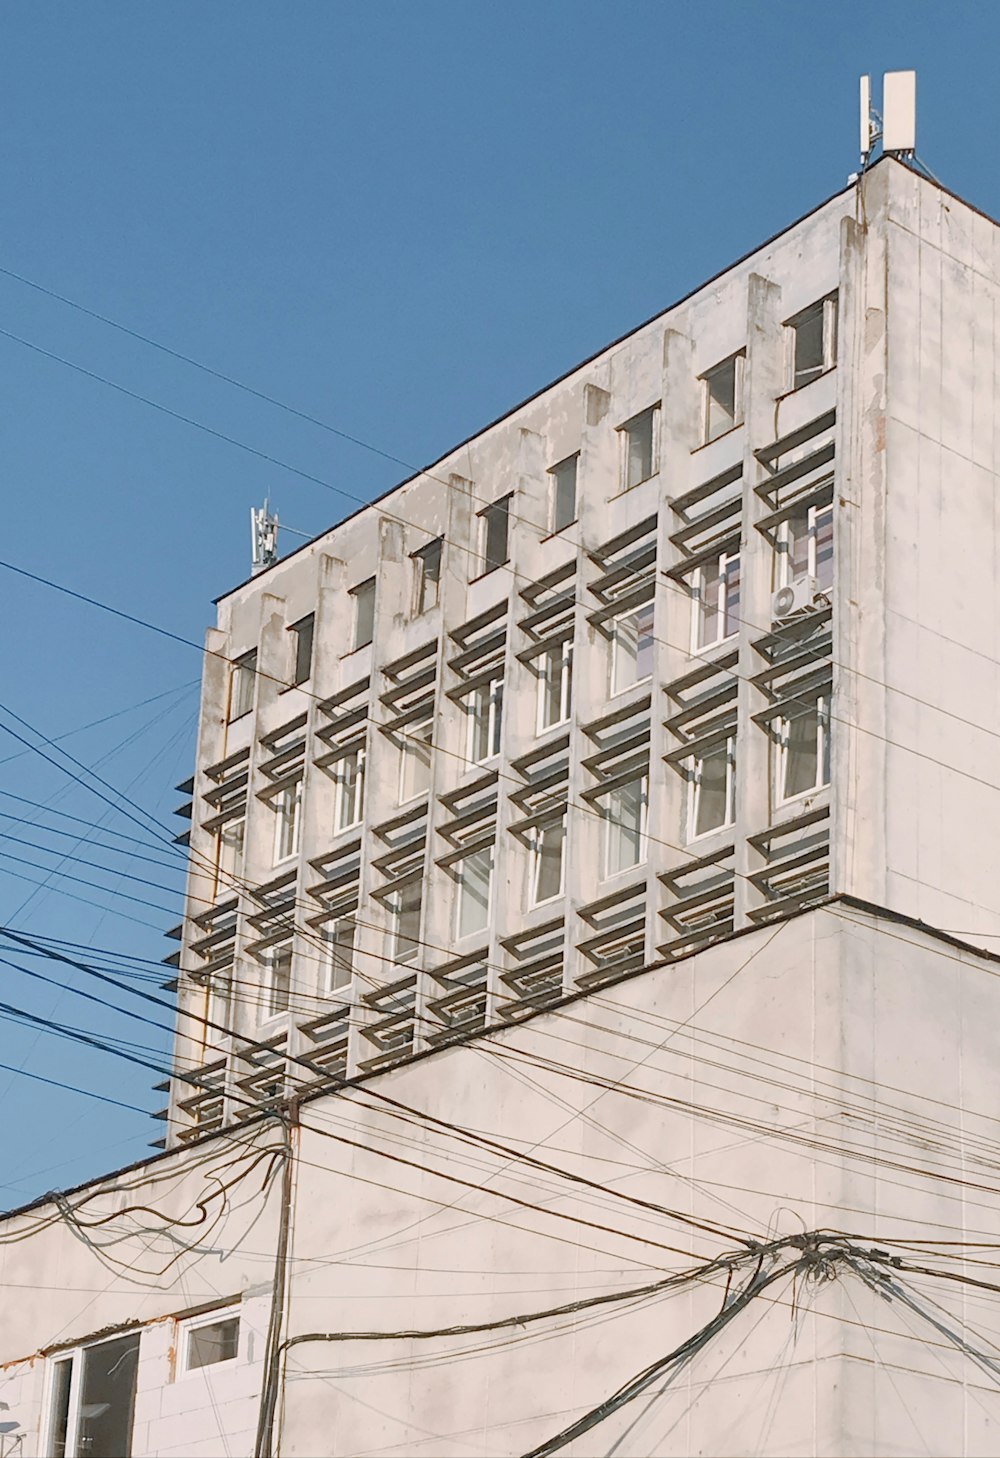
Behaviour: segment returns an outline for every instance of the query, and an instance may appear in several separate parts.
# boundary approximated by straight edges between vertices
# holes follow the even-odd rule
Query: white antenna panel
[[[882,145],[885,152],[911,152],[915,150],[916,104],[916,71],[897,71],[883,74],[883,130]]]
[[[869,76],[865,75],[860,78],[860,152],[863,159],[871,149],[872,142],[871,111],[871,85]]]

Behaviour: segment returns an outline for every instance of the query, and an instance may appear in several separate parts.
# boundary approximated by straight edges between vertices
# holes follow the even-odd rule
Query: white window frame
[[[716,619],[719,629],[718,635],[713,639],[701,643],[702,606],[704,598],[707,563],[694,570],[692,581],[692,616],[691,649],[693,654],[703,653],[737,636],[739,631],[739,614],[735,624],[729,632],[725,631],[726,617],[727,571],[734,562],[740,564],[740,601],[742,607],[742,574],[741,551],[739,547],[734,551],[722,551],[713,561],[718,573],[717,595],[718,594]]]
[[[836,366],[838,345],[837,334],[838,295],[836,291],[801,310],[785,322],[787,362],[786,367],[787,388],[790,393],[807,386]],[[795,358],[798,327],[811,315],[822,308],[822,366],[807,378],[797,383]]]
[[[690,843],[707,838],[731,827],[735,823],[736,807],[736,735],[729,735],[725,741],[726,761],[726,818],[717,825],[701,831],[697,830],[702,785],[701,778],[704,755],[693,755],[689,763],[688,776],[688,797],[687,842]]]
[[[647,682],[653,677],[653,663],[648,674],[637,676],[622,684],[618,684],[619,656],[622,650],[622,642],[621,625],[627,621],[648,614],[650,621],[649,633],[651,650],[655,654],[655,601],[651,599],[637,607],[617,615],[612,621],[610,671],[610,697],[615,697],[629,691],[638,685]],[[638,644],[642,639],[637,638],[636,665],[638,662]]]
[[[490,926],[493,912],[496,858],[495,848],[492,844],[486,847],[481,847],[460,859],[456,866],[457,873],[456,877],[457,889],[455,912],[455,935],[457,940],[464,940],[484,934]],[[465,879],[466,865],[484,858],[487,863],[486,888],[486,900],[482,924],[463,931],[463,905],[466,892]]]
[[[656,476],[659,470],[660,442],[660,410],[661,402],[658,401],[634,415],[617,427],[620,440],[620,461],[619,476],[622,493],[631,490]],[[650,469],[647,475],[630,480],[630,445],[633,429],[648,416],[651,418],[650,428],[651,432]]]
[[[271,802],[275,821],[272,865],[276,867],[289,863],[297,857],[301,842],[303,783],[301,778],[276,793]],[[289,820],[291,824],[290,849],[284,849]]]
[[[478,554],[482,562],[481,576],[485,576],[509,564],[511,542],[510,535],[513,493],[509,493],[486,505],[478,514],[479,530]],[[491,521],[502,512],[504,520],[504,542],[505,554],[502,560],[491,560],[487,552]]]
[[[291,1010],[293,1002],[293,976],[294,961],[290,942],[285,942],[269,948],[265,954],[264,966],[266,973],[263,990],[261,1023],[269,1023],[287,1016]],[[277,984],[274,973],[279,957],[287,953],[288,959],[288,977],[287,1000],[284,1006],[276,1008]]]
[[[794,719],[805,715],[796,715],[780,718],[776,721],[777,741],[775,799],[776,805],[783,806],[801,801],[828,787],[831,781],[831,707],[829,694],[821,694],[816,699],[816,780],[814,784],[790,795],[785,793],[788,771],[790,727]]]
[[[806,533],[807,537],[807,560],[806,575],[814,579],[818,578],[817,561],[818,522],[821,517],[828,516],[831,528],[831,543],[834,517],[833,501],[820,505],[811,505],[807,511]],[[779,535],[780,552],[779,557],[779,587],[789,586],[795,579],[791,561],[792,528],[794,516],[789,515],[781,524]],[[836,555],[834,546],[832,564],[835,573]],[[833,586],[833,581],[821,591],[830,592]]]
[[[53,1353],[48,1359],[45,1387],[43,1424],[45,1443],[39,1452],[50,1453],[55,1452],[55,1418],[54,1407],[56,1368],[65,1361],[71,1362],[67,1413],[65,1458],[87,1458],[79,1447],[84,1354],[87,1350],[136,1334],[139,1338],[137,1366],[142,1357],[142,1329],[117,1332],[97,1340],[81,1342],[76,1346]],[[135,1424],[135,1401],[138,1394],[138,1370],[135,1391],[133,1395],[133,1416],[130,1438],[134,1440]]]
[[[356,912],[334,918],[325,924],[323,938],[325,946],[325,990],[327,994],[340,994],[352,985],[355,975],[355,958],[357,954],[357,937],[358,925]],[[337,937],[339,929],[344,926],[349,926],[351,930],[349,959],[346,966],[338,966],[338,948]],[[338,972],[346,974],[341,982],[334,979]]]
[[[488,763],[499,755],[503,713],[504,679],[499,673],[464,696],[463,703],[467,717],[466,748],[466,758],[469,764],[476,765]],[[485,715],[487,730],[487,753],[482,758],[475,755],[475,741],[481,713]],[[485,695],[485,706],[481,711],[477,706],[479,695]]]
[[[438,536],[410,555],[414,573],[413,616],[419,616],[434,609],[439,605],[441,598],[443,559],[443,538]],[[437,574],[436,578],[429,578],[427,574],[427,564],[436,548]],[[429,594],[427,590],[429,582],[433,584],[433,594]]]
[[[397,800],[400,806],[423,797],[428,793],[431,783],[434,746],[433,742],[434,720],[432,713],[427,718],[414,721],[406,725],[404,729],[398,731],[400,744],[399,772]],[[426,783],[418,790],[408,790],[406,781],[409,767],[422,762],[417,751],[418,742],[427,746]],[[422,738],[420,732],[423,728],[427,730],[426,738]]]
[[[361,744],[342,756],[335,762],[334,770],[335,790],[334,825],[336,835],[362,824],[364,816],[364,808],[366,773],[366,745]],[[345,775],[345,766],[349,762],[356,762],[356,770],[352,787],[348,786]],[[345,810],[350,810],[350,818],[345,818]]]
[[[354,601],[354,625],[352,643],[352,651],[358,651],[370,645],[374,639],[377,590],[377,578],[371,577],[359,583],[350,590]],[[370,628],[363,627],[364,619],[362,612],[363,602],[365,606],[365,616],[370,611],[371,621]],[[362,636],[367,631],[368,637]]]
[[[392,941],[392,960],[395,964],[406,966],[419,957],[422,944],[420,934],[422,930],[423,912],[423,884],[421,879],[415,879],[398,888],[392,894],[391,907],[392,925],[391,929]],[[419,896],[417,915],[416,934],[405,939],[411,943],[411,948],[404,956],[400,954],[399,945],[401,939],[400,924],[401,913],[400,904],[401,898],[412,890],[415,885]]]
[[[195,1317],[177,1319],[177,1351],[178,1355],[176,1373],[177,1379],[181,1380],[235,1368],[243,1358],[245,1347],[245,1325],[243,1321],[241,1307],[235,1306],[203,1313]],[[237,1351],[234,1357],[196,1367],[189,1366],[189,1335],[196,1330],[234,1319],[238,1322]]]
[[[636,780],[629,780],[611,790],[601,797],[604,822],[602,839],[601,880],[605,881],[635,869],[646,861],[648,853],[647,833],[649,801],[649,772],[637,777],[640,788],[640,812],[638,830],[638,854],[636,859],[628,864],[611,869],[611,833],[622,834],[623,826],[611,816],[608,806],[612,796],[619,796],[628,784],[634,784]]]
[[[536,731],[539,735],[568,722],[572,711],[572,685],[574,646],[572,638],[566,638],[547,647],[542,653],[538,653]],[[559,716],[547,722],[545,716],[549,685],[558,675],[559,703]]]
[[[565,530],[577,520],[578,480],[580,453],[576,452],[549,468],[548,473],[550,477],[550,497],[549,528],[552,536]],[[570,517],[560,524],[558,510],[560,485],[565,479],[569,468],[572,468],[573,511]]]
[[[567,836],[568,832],[568,815],[565,809],[562,814],[533,827],[531,840],[530,887],[530,904],[535,907],[549,904],[561,898],[565,893]],[[558,890],[543,899],[539,895],[539,885],[543,863],[542,847],[545,830],[561,827],[561,833]]]
[[[218,1030],[223,1027],[229,1034],[234,1030],[235,1022],[236,980],[234,969],[230,967],[225,972],[213,974],[208,990],[208,1022],[216,1026],[209,1026],[206,1030],[207,1042],[225,1035]]]
[[[744,423],[745,413],[744,385],[746,353],[744,348],[727,357],[702,375],[703,397],[702,444],[708,444],[724,436]],[[712,431],[712,380],[731,365],[733,366],[734,376],[733,418],[731,423],[721,430]]]
[[[237,722],[253,712],[255,700],[256,682],[258,671],[258,649],[252,649],[233,661],[230,676],[230,696],[228,718],[229,723]],[[247,683],[249,687],[245,693],[242,686]]]
[[[232,892],[234,885],[242,880],[246,845],[246,816],[242,815],[225,822],[218,831],[217,848],[216,897],[225,896]],[[235,848],[237,827],[239,827],[238,852]]]

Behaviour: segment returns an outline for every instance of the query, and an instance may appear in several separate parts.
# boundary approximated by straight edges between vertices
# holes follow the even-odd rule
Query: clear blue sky
[[[590,0],[387,3],[66,3],[7,0],[0,53],[0,264],[419,465],[697,284],[842,186],[857,163],[856,77],[898,67],[918,69],[918,152],[947,186],[1000,216],[998,51],[1000,8],[980,4],[594,3]],[[288,525],[315,534],[405,474],[389,463],[175,362],[0,273],[0,328],[330,482],[327,491],[160,413],[0,335],[3,524],[1,557],[200,641],[214,598],[247,575],[247,509],[269,493]],[[174,786],[192,767],[199,655],[0,570],[4,607],[2,704],[49,736],[75,731],[64,746],[170,828]],[[0,916],[25,931],[155,960],[171,949],[160,933],[178,920],[178,871],[116,853],[107,829],[146,839],[131,849],[169,864],[176,855],[32,753],[0,762],[0,802],[7,839],[0,849]],[[139,1158],[159,1130],[146,1117],[1,1071],[0,1204],[12,1204]],[[150,1110],[158,1104],[147,1071],[0,1019],[0,1061]],[[4,965],[2,1002],[164,1051],[165,1036]],[[8,960],[60,978],[56,966],[1,949]],[[0,758],[22,748],[0,731]],[[102,829],[51,816],[37,802]]]

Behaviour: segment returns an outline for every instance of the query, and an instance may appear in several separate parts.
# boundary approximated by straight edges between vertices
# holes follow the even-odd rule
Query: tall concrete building
[[[22,1286],[51,1271],[45,1290],[5,1323],[2,1389],[32,1454],[542,1455],[995,1453],[1000,1450],[995,1268],[999,1202],[994,1078],[1000,900],[994,848],[1000,811],[1000,408],[1000,227],[888,156],[808,216],[349,519],[223,597],[207,645],[197,765],[189,790],[191,874],[176,958],[179,1014],[163,1154],[142,1167],[10,1216],[0,1228],[0,1271]]]

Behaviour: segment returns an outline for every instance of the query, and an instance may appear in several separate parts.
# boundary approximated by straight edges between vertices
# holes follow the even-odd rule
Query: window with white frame
[[[355,615],[353,649],[356,650],[366,646],[373,641],[376,588],[376,579],[372,577],[351,589],[355,605]]]
[[[787,322],[790,389],[797,389],[811,382],[836,364],[837,350],[837,294],[835,293],[811,305]]]
[[[791,706],[788,715],[777,721],[777,798],[779,803],[796,799],[830,783],[830,702],[828,696],[822,694],[814,702]]]
[[[566,810],[559,817],[542,822],[532,829],[530,879],[532,904],[538,905],[563,895],[564,881],[566,830]]]
[[[536,671],[538,678],[538,703],[537,724],[539,733],[567,721],[571,714],[572,694],[573,640],[567,639],[546,648],[536,659]]]
[[[314,638],[314,615],[309,615],[292,625],[289,630],[292,643],[292,684],[296,686],[308,681],[311,676]]]
[[[778,540],[779,561],[778,586],[785,586],[806,575],[814,580],[819,591],[829,592],[833,585],[834,570],[833,505],[830,501],[823,505],[812,505],[802,508],[785,519],[780,528]]]
[[[414,574],[414,613],[419,616],[437,606],[440,598],[443,539],[439,537],[412,554]]]
[[[735,819],[735,737],[730,737],[704,750],[690,760],[689,789],[688,838],[692,840],[732,824]]]
[[[229,721],[233,722],[250,712],[253,708],[257,668],[258,651],[254,650],[243,655],[234,662],[231,673],[230,692]]]
[[[216,1312],[180,1322],[178,1350],[178,1365],[180,1373],[188,1373],[208,1367],[235,1363],[239,1356],[241,1328],[241,1319],[238,1311]]]
[[[340,917],[326,924],[324,931],[328,991],[338,991],[348,986],[353,979],[357,926],[354,917]]]
[[[58,1355],[51,1360],[48,1405],[47,1438],[44,1451],[56,1458],[128,1458],[131,1449],[140,1335],[133,1333],[92,1343]]]
[[[653,669],[654,630],[654,604],[649,602],[630,612],[614,618],[611,635],[611,693],[617,694],[650,677]]]
[[[619,429],[621,444],[621,477],[623,490],[628,490],[653,476],[658,468],[658,439],[659,403],[628,420]]]
[[[604,822],[603,877],[608,878],[641,863],[645,856],[645,833],[648,797],[648,776],[643,776],[616,786],[600,797],[598,802]]]
[[[738,632],[739,622],[741,575],[739,551],[721,553],[696,569],[693,580],[693,646],[697,651],[729,638]]]
[[[577,479],[579,455],[578,452],[549,469],[551,499],[550,520],[552,533],[558,533],[576,520],[577,508]]]
[[[215,973],[210,982],[208,1016],[210,1023],[214,1025],[208,1029],[208,1041],[216,1041],[225,1035],[220,1030],[232,1031],[234,1023],[233,990],[233,978],[231,973]]]
[[[743,383],[745,359],[745,352],[741,351],[720,363],[703,376],[704,394],[703,442],[708,443],[718,438],[742,422],[744,413],[743,396]]]
[[[270,949],[266,955],[266,979],[264,1009],[265,1018],[276,1017],[288,1011],[290,1005],[292,962],[292,951],[289,943]]]
[[[293,857],[298,853],[301,815],[302,789],[302,781],[298,780],[279,791],[273,798],[272,805],[275,819],[274,852],[273,859],[275,866]]]
[[[244,857],[245,829],[245,819],[241,818],[227,821],[218,832],[217,878],[216,895],[226,895],[234,889],[234,885],[242,876]]]
[[[415,959],[419,955],[422,902],[422,880],[416,879],[402,885],[392,894],[389,905],[392,919],[393,957],[396,962],[405,963]]]
[[[492,847],[486,847],[472,853],[459,861],[457,866],[458,880],[457,936],[461,938],[483,931],[488,924],[490,908],[494,854]]]
[[[362,821],[363,813],[366,766],[366,749],[359,745],[336,761],[334,773],[336,791],[335,798],[335,824],[337,832],[353,827]]]
[[[400,749],[399,802],[403,803],[425,793],[430,786],[431,772],[433,720],[429,719],[412,723],[399,731]]]
[[[498,677],[479,685],[468,694],[463,701],[467,718],[467,759],[474,764],[483,763],[497,755],[500,751],[503,705],[503,679]]]
[[[509,523],[511,496],[507,495],[488,506],[479,513],[480,531],[480,554],[484,561],[483,576],[508,562],[509,557]]]

